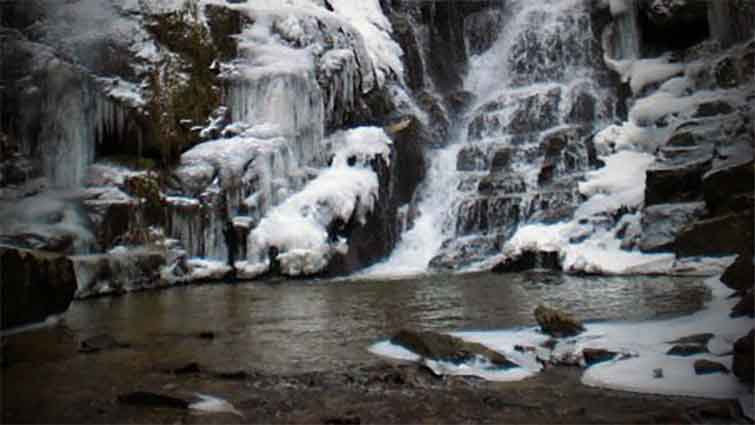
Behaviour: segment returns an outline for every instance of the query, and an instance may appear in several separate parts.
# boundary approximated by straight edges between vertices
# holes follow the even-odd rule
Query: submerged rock
[[[706,345],[715,335],[711,333],[702,333],[700,334],[696,334],[687,336],[677,339],[673,341],[669,341],[670,344],[693,344]]]
[[[585,329],[582,323],[567,313],[540,305],[534,311],[535,318],[543,333],[556,337],[556,338],[574,336],[584,331]]]
[[[131,347],[129,344],[120,342],[110,335],[102,334],[88,338],[82,341],[80,345],[79,352],[84,353],[91,353],[108,350]]]
[[[453,336],[427,331],[419,332],[408,330],[401,330],[391,339],[391,343],[402,346],[427,359],[450,362],[456,364],[466,363],[482,356],[495,366],[501,368],[509,368],[518,366],[509,360],[502,354],[490,349],[479,343],[468,342]]]
[[[0,325],[3,329],[44,320],[49,316],[63,313],[67,310],[74,296],[76,289],[76,278],[73,264],[68,258],[55,254],[3,247],[0,246],[0,290],[2,294],[2,319]]]

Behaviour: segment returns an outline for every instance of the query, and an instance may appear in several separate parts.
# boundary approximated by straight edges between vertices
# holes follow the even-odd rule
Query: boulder
[[[78,272],[77,281],[77,289],[75,295],[77,299],[106,294],[116,294],[161,286],[166,283],[161,281],[160,270],[166,263],[165,253],[156,251],[130,251],[132,252],[79,256],[70,257]]]
[[[489,167],[487,154],[477,146],[469,146],[461,149],[457,155],[457,171],[479,171],[487,169]]]
[[[535,318],[543,333],[550,335],[556,338],[574,336],[584,331],[585,329],[582,323],[567,313],[540,305],[534,311]]]
[[[693,203],[667,204],[652,205],[646,208],[642,211],[642,232],[639,243],[639,247],[642,252],[650,252],[648,253],[667,251],[671,249],[677,236],[685,225],[704,215],[706,210],[704,202],[697,202]]]
[[[2,318],[0,325],[2,329],[45,320],[49,316],[63,313],[67,310],[72,300],[77,287],[73,263],[66,257],[54,254],[42,252],[8,248],[0,246],[0,292],[2,296]]]
[[[755,379],[755,329],[748,333],[748,335],[742,337],[737,340],[734,345],[734,355],[732,367],[733,373],[741,380],[746,382],[753,383]]]
[[[468,342],[453,336],[427,331],[421,331],[401,330],[391,338],[391,343],[402,346],[424,358],[460,364],[473,360],[477,357],[483,357],[490,361],[494,366],[501,368],[508,368],[517,367],[517,365],[508,360],[503,354],[490,349],[479,343]]]
[[[728,374],[729,372],[728,368],[721,363],[704,359],[699,359],[694,362],[694,369],[696,374],[699,375],[718,373]]]
[[[737,213],[733,213],[696,221],[684,227],[675,241],[673,250],[678,257],[685,257],[708,255],[729,255],[737,253],[752,253],[753,245],[753,210]]]
[[[737,291],[743,291],[753,288],[755,284],[755,268],[753,264],[752,255],[746,254],[740,254],[737,258],[724,272],[720,279],[727,287]]]

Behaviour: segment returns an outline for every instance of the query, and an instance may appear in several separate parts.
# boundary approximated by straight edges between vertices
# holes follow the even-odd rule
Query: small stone
[[[717,373],[729,374],[729,370],[723,364],[705,359],[695,360],[694,366],[695,372],[698,375]]]
[[[183,409],[187,409],[189,405],[189,402],[185,400],[173,397],[155,393],[140,391],[119,395],[117,399],[119,403],[134,405],[152,407],[162,407]]]
[[[653,376],[656,380],[657,379],[663,378],[663,369],[661,368],[655,368],[657,369],[653,369]]]
[[[701,334],[695,334],[683,337],[669,342],[671,344],[687,344],[706,345],[715,335],[711,333],[703,333]]]
[[[190,362],[192,363],[189,363],[184,366],[177,368],[172,371],[175,374],[190,374],[199,373],[200,369],[199,364],[195,362]]]
[[[202,339],[214,339],[215,337],[215,333],[211,331],[203,331],[198,334],[198,337]]]

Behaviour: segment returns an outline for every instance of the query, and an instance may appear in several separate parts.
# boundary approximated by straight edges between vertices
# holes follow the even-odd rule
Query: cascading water
[[[489,50],[471,58],[464,88],[475,95],[475,104],[457,125],[458,135],[449,146],[431,154],[433,162],[418,203],[419,216],[413,228],[404,234],[398,247],[387,261],[368,270],[367,274],[415,273],[425,271],[427,267],[456,269],[471,265],[499,252],[504,241],[510,238],[520,224],[536,221],[557,221],[571,214],[580,200],[576,182],[597,163],[589,138],[594,131],[613,117],[615,96],[608,86],[600,48],[594,37],[589,4],[580,0],[551,0],[542,2],[516,1],[507,2],[498,39]]]

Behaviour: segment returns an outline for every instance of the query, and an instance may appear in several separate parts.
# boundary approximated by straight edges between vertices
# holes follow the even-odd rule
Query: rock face
[[[480,344],[467,342],[459,338],[448,335],[431,332],[418,332],[407,330],[402,330],[390,339],[392,343],[406,348],[424,358],[439,361],[444,361],[459,364],[471,361],[478,357],[483,357],[492,363],[494,367],[503,368],[517,367],[517,365],[508,360],[505,356]]]
[[[62,256],[48,253],[0,247],[0,288],[2,292],[2,320],[0,327],[5,328],[41,321],[51,315],[61,314],[67,310],[76,290],[76,279],[73,264],[70,260]]]
[[[695,373],[698,375],[718,373],[728,374],[729,372],[728,368],[722,364],[718,362],[703,359],[695,360],[694,367]]]
[[[728,287],[737,291],[745,291],[754,287],[755,283],[755,267],[751,256],[747,256],[747,254],[739,254],[733,264],[727,268],[721,277],[721,281]]]
[[[738,339],[734,345],[734,358],[732,368],[733,373],[741,380],[746,382],[753,383],[755,379],[755,329],[749,333],[749,334]]]
[[[577,335],[585,330],[582,323],[567,313],[540,305],[534,311],[535,318],[543,333],[559,338],[562,337],[568,337]]]

